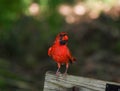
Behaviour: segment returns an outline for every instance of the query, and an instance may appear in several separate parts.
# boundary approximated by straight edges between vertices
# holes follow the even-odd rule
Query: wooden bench
[[[69,75],[65,76],[64,76],[61,74],[57,77],[55,73],[51,72],[47,72],[45,76],[44,89],[43,91],[120,91],[120,83],[111,82],[98,80],[89,78],[82,77]]]

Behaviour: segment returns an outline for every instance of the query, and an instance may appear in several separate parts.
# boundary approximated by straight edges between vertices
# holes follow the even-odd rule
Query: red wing
[[[68,55],[70,63],[74,63],[72,62],[76,61],[76,58],[73,57],[69,49],[68,50]]]

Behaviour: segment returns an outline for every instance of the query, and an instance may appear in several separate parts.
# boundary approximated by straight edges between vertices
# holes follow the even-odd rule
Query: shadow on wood
[[[63,76],[61,73],[58,78],[55,73],[51,72],[46,72],[45,80],[44,85],[44,91],[106,91],[106,84],[113,84],[119,86],[120,86],[120,83],[116,83],[112,82],[104,81],[94,79],[82,77],[74,76],[71,75]],[[116,91],[120,91],[118,87],[118,90],[114,90]]]

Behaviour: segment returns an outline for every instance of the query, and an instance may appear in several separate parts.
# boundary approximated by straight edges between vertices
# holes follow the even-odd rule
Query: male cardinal
[[[64,74],[67,74],[67,71],[69,66],[69,62],[72,63],[77,60],[72,56],[68,47],[67,48],[68,38],[68,34],[66,32],[62,32],[58,34],[53,44],[48,50],[48,54],[51,58],[52,56],[52,58],[57,64],[58,70],[57,68],[56,75],[59,75],[60,72],[59,71],[62,64],[66,64],[66,69]]]

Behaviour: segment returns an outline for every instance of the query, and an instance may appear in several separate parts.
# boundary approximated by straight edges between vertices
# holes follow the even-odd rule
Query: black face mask
[[[65,45],[67,42],[67,40],[60,40],[60,45]]]

